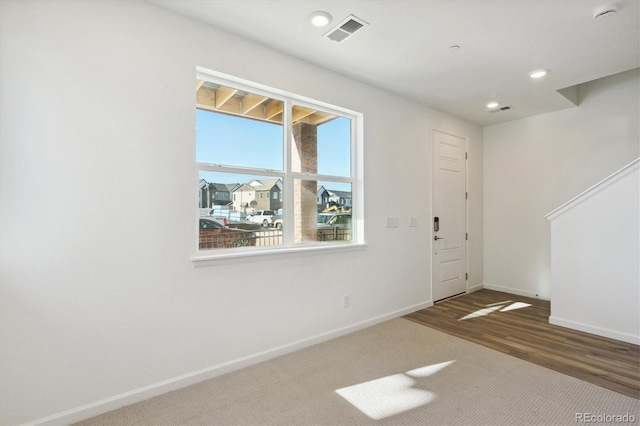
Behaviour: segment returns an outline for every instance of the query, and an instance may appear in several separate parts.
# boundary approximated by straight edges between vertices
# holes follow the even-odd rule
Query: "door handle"
[[[440,239],[444,239],[444,237],[439,237],[436,235],[435,237],[434,235],[434,240],[436,241]]]

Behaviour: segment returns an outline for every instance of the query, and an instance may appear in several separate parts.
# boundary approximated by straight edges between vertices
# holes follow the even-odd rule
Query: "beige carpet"
[[[87,425],[420,425],[576,425],[580,419],[594,421],[636,420],[631,424],[637,424],[640,417],[640,404],[637,400],[403,319],[398,318],[343,337],[108,413],[78,424]]]

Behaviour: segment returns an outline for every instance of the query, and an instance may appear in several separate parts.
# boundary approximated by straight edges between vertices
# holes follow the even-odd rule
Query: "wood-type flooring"
[[[404,316],[406,319],[485,346],[634,398],[640,399],[640,346],[549,324],[550,301],[483,289],[475,292],[439,302],[433,306]]]

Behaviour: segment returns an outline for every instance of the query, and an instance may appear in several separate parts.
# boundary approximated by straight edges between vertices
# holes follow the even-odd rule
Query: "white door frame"
[[[434,301],[433,295],[434,275],[434,262],[433,262],[435,246],[434,245],[434,237],[435,235],[433,226],[434,210],[434,176],[435,172],[433,152],[434,146],[434,132],[438,132],[453,136],[464,140],[465,160],[464,164],[465,172],[465,191],[467,195],[465,199],[465,216],[463,233],[468,236],[469,220],[469,201],[468,203],[469,189],[468,156],[468,146],[469,140],[468,136],[463,136],[447,130],[443,130],[437,127],[429,126],[429,136],[428,157],[430,160],[430,193],[429,218],[430,254],[429,258],[430,272],[430,301]],[[468,278],[469,264],[468,238],[466,238],[464,244],[466,277],[465,282],[465,294],[469,294],[469,282]]]

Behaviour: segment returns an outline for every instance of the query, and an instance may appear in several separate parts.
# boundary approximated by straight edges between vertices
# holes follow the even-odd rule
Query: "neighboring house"
[[[235,185],[231,192],[231,203],[234,210],[246,213],[250,213],[256,210],[277,210],[282,208],[282,183],[281,179],[271,179],[267,180],[254,180],[248,183]]]
[[[230,204],[232,200],[232,193],[235,188],[239,186],[239,184],[233,184],[211,183],[208,182],[204,179],[200,179],[199,202],[199,208],[210,208],[221,205],[225,206]]]
[[[210,208],[210,200],[211,200],[209,184],[206,180],[200,178],[199,189],[199,193],[198,208]]]
[[[230,184],[215,183],[209,184],[213,189],[212,200],[213,198],[213,205],[228,205],[231,203],[233,190],[240,185],[236,183]]]
[[[282,208],[282,180],[278,178],[277,179],[261,180],[254,180],[249,183],[250,186],[255,189],[255,196],[256,204],[254,208],[256,210],[278,210]]]
[[[325,186],[320,185],[317,189],[317,205],[318,211],[320,211],[327,207],[328,207],[329,201],[329,192],[323,187]]]
[[[340,207],[350,208],[352,203],[352,197],[351,192],[345,191],[327,190],[328,196],[328,205],[334,205]]]
[[[318,211],[322,211],[322,210],[332,206],[340,207],[351,208],[352,200],[352,196],[351,192],[346,191],[330,190],[325,188],[324,186],[320,185],[317,189],[317,203]]]
[[[241,184],[234,189],[232,196],[232,205],[234,210],[239,211],[245,213],[249,213],[255,209],[256,193],[256,189],[252,186],[248,184]]]

